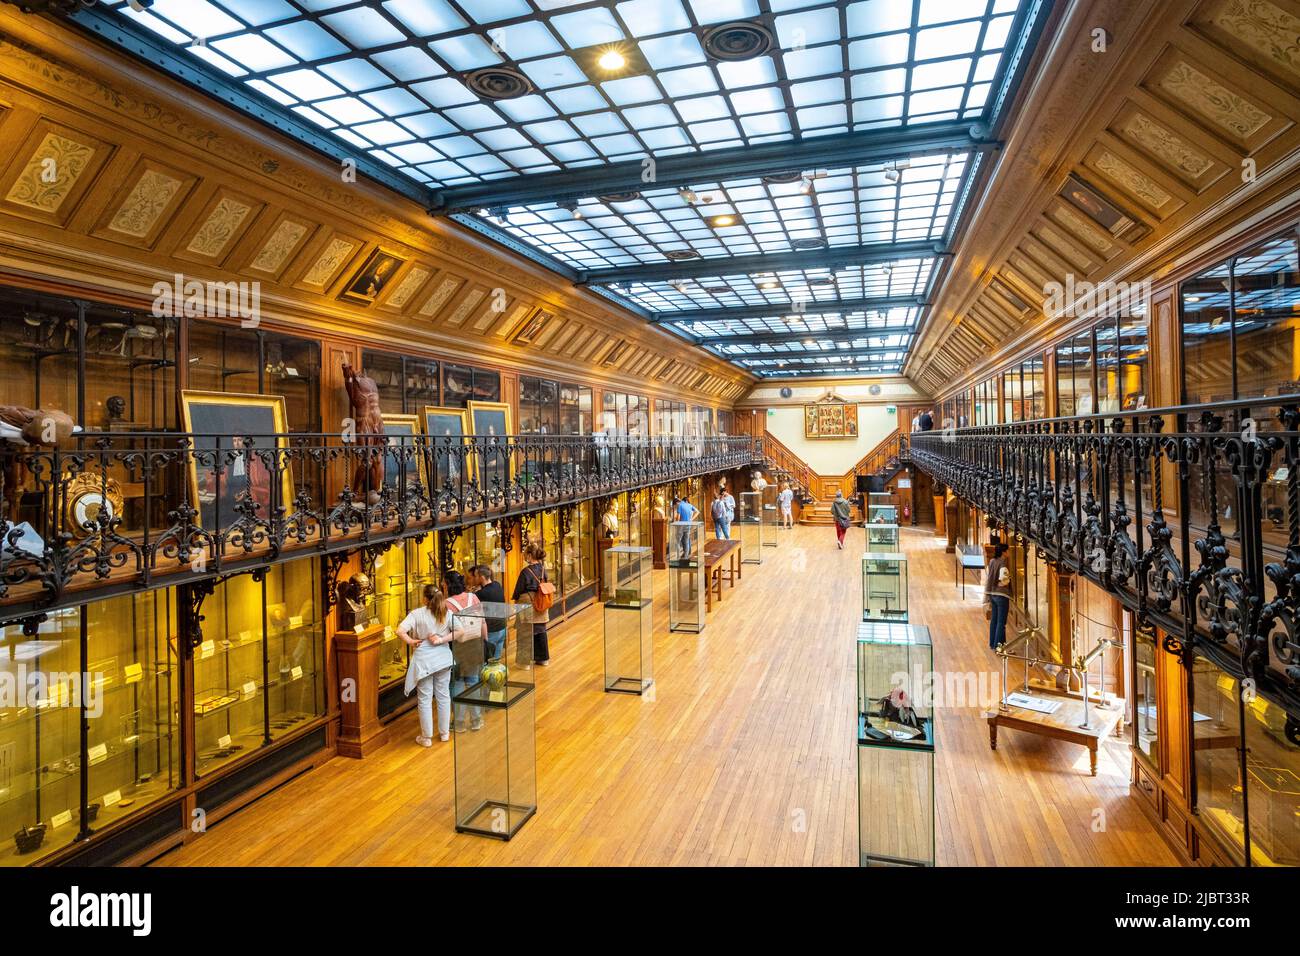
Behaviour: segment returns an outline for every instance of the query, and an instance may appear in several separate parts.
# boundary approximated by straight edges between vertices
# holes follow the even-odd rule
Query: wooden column
[[[341,728],[337,742],[338,754],[361,759],[388,741],[388,728],[380,723],[378,715],[379,658],[383,635],[383,625],[376,625],[357,633],[342,630],[335,635],[334,642],[340,685]]]

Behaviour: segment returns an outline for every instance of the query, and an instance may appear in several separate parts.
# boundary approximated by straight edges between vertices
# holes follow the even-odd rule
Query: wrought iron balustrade
[[[1287,734],[1300,741],[1300,461],[1300,395],[1199,405],[1132,411],[911,434],[911,461],[958,495],[1038,547],[1045,558],[1100,585],[1137,614],[1139,623],[1157,626],[1166,633],[1165,645],[1187,663],[1195,650],[1288,710]]]
[[[326,434],[210,435],[186,433],[81,433],[57,449],[0,445],[0,620],[11,621],[48,609],[133,590],[203,580],[296,557],[376,546],[435,530],[498,520],[750,465],[756,450],[750,437],[651,438],[563,435],[424,437]]]

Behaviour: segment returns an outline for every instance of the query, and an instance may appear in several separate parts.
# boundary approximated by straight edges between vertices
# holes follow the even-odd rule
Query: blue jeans
[[[486,640],[487,644],[487,660],[499,660],[503,659],[507,637],[507,631],[503,629],[498,631],[490,631],[487,636]]]
[[[715,535],[716,539],[730,539],[730,519],[715,519],[714,525]]]
[[[1009,598],[1002,595],[991,595],[990,600],[991,609],[989,635],[989,645],[991,649],[995,650],[1002,644],[1006,642],[1006,627],[1009,611]]]

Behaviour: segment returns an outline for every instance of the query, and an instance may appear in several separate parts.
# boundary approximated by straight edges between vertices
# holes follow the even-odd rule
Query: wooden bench
[[[724,577],[732,588],[742,576],[742,547],[739,540],[714,539],[705,542],[704,551],[704,561],[706,581],[706,612],[711,610],[712,601],[715,594],[720,603],[722,596],[722,584]]]

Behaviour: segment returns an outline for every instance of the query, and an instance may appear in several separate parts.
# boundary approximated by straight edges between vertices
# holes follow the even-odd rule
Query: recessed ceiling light
[[[624,55],[616,49],[610,49],[603,53],[599,58],[597,62],[600,67],[607,72],[616,72],[621,70],[626,66],[627,61]]]
[[[706,218],[706,222],[713,228],[724,228],[738,225],[743,221],[740,216],[733,214],[721,214]]]
[[[699,258],[700,254],[694,250],[686,249],[670,250],[664,252],[665,257],[671,260],[678,261]]]
[[[766,290],[779,288],[780,284],[776,279],[768,279],[760,282],[759,287]]]
[[[755,21],[736,21],[721,24],[711,28],[706,32],[703,46],[712,58],[731,61],[748,60],[766,53],[773,44],[772,34],[762,23]]]

